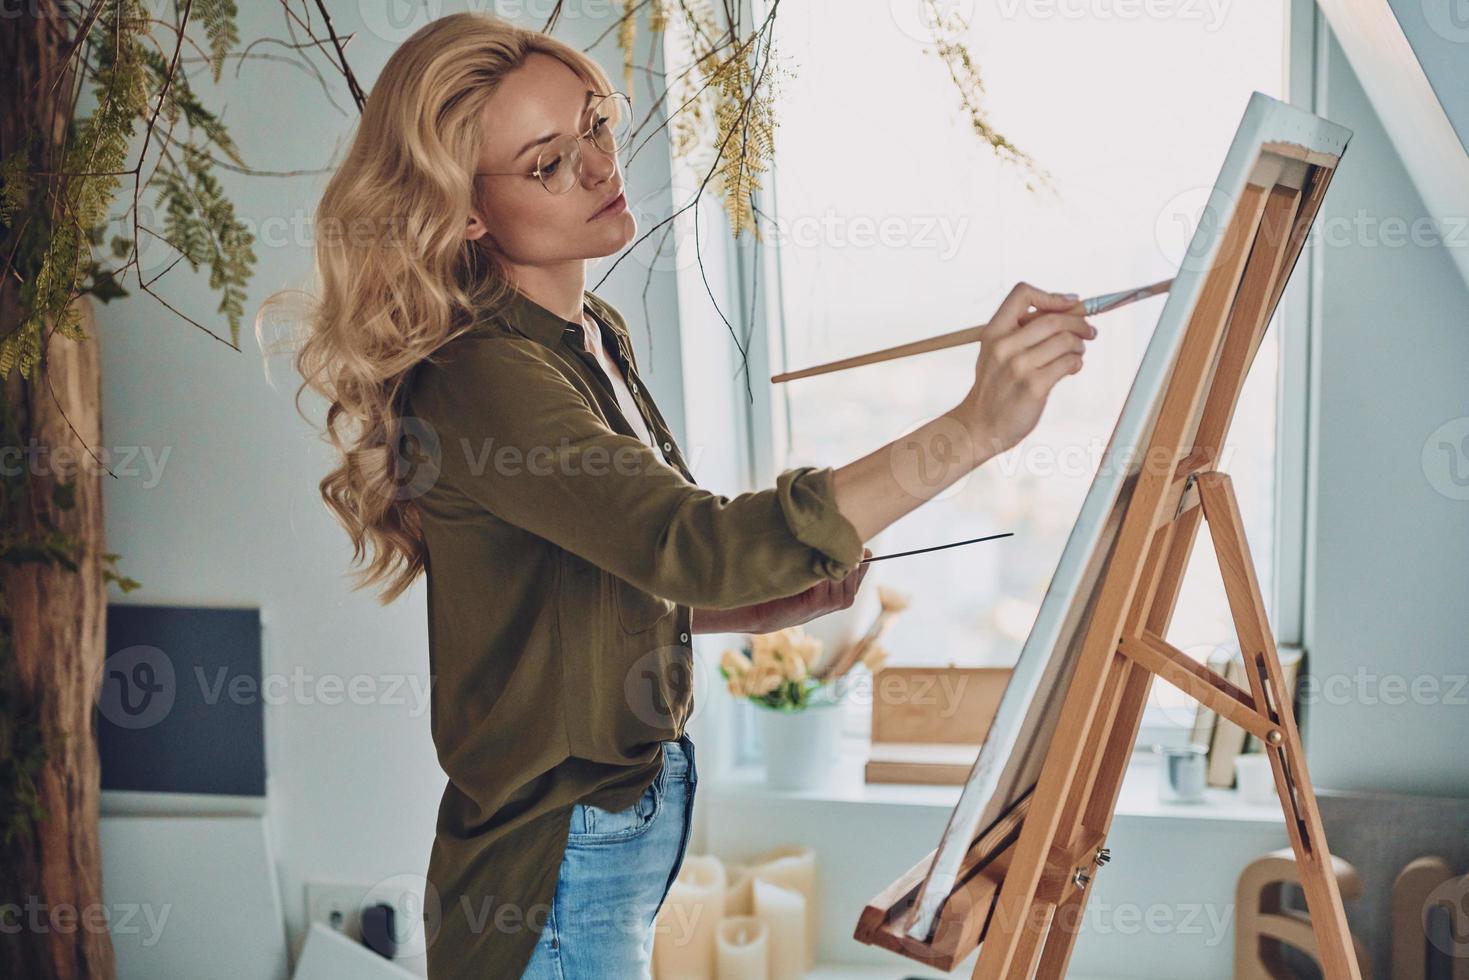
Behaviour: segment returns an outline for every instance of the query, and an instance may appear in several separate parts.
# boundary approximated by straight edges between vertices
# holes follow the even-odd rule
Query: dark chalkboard
[[[261,683],[261,623],[259,609],[186,607],[110,604],[107,611],[107,659],[97,696],[95,713],[102,789],[264,797],[265,787],[263,726],[264,700]]]

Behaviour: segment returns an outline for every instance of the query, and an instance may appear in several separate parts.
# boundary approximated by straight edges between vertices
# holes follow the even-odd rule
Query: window
[[[777,49],[794,64],[795,77],[782,80],[772,194],[774,265],[780,281],[771,341],[786,369],[794,369],[982,323],[1016,280],[1089,296],[1166,278],[1175,271],[1251,90],[1284,99],[1286,12],[1283,2],[1242,5],[1069,3],[962,4],[971,21],[966,43],[985,81],[989,121],[1051,175],[1053,190],[1027,191],[1025,171],[998,159],[971,129],[946,68],[920,34],[919,2],[890,4],[894,17],[859,17],[839,0],[810,0],[779,11]],[[1162,299],[1099,317],[1084,371],[1060,383],[1033,435],[887,529],[872,546],[876,554],[925,547],[1006,530],[1015,537],[899,559],[872,568],[865,589],[884,582],[912,600],[884,641],[892,663],[1010,665],[1020,651],[1131,384]],[[953,406],[970,387],[977,347],[967,346],[779,385],[771,408],[786,454],[777,465],[844,465]],[[1277,395],[1280,329],[1277,321],[1261,346],[1239,404],[1219,468],[1232,473],[1266,602],[1273,601]],[[1202,658],[1235,640],[1207,531],[1200,531],[1170,633],[1170,642]],[[1150,723],[1189,725],[1194,702],[1162,682],[1155,684]],[[853,730],[867,722],[867,699],[852,699]]]

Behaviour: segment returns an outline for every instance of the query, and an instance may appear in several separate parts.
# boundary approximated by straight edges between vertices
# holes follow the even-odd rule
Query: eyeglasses
[[[591,108],[592,122],[588,129],[578,136],[563,133],[545,144],[538,155],[536,169],[529,172],[477,172],[475,176],[516,176],[537,177],[550,193],[560,194],[570,190],[580,176],[583,160],[580,147],[584,139],[611,156],[627,146],[630,137],[632,112],[630,98],[622,93],[591,93],[600,98]]]

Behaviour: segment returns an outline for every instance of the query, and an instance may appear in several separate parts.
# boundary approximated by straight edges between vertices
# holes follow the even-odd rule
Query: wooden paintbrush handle
[[[771,376],[771,383],[779,383],[949,348],[979,341],[986,324],[966,328],[926,339],[863,354],[816,366]],[[1073,315],[1084,314],[1084,304],[1079,301],[1074,306],[1061,312]],[[1022,324],[1040,312],[1026,314],[1021,319]]]

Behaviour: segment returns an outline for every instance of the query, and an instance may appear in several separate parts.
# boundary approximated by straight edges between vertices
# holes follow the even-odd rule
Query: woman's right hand
[[[1080,314],[1064,312],[1077,306],[1077,295],[1046,292],[1023,282],[1016,285],[982,329],[974,383],[958,410],[984,448],[997,455],[1013,447],[1034,429],[1052,389],[1061,378],[1077,372],[1082,366],[1086,341],[1096,336],[1097,330]]]

